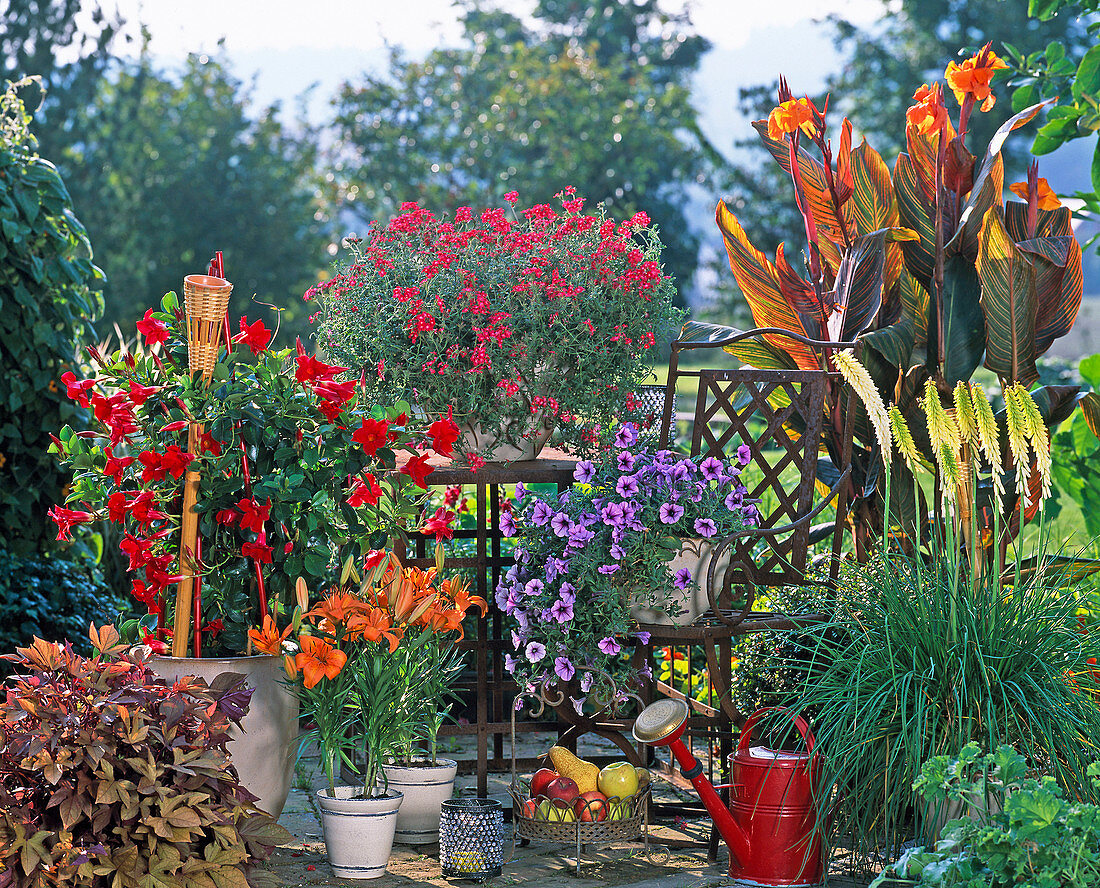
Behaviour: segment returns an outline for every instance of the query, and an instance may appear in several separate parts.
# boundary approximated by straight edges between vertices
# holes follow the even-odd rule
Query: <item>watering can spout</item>
[[[636,719],[632,732],[635,739],[648,745],[669,747],[680,766],[682,776],[691,782],[717,829],[729,847],[731,855],[743,863],[750,859],[750,844],[748,834],[735,820],[704,773],[703,768],[681,739],[689,712],[687,704],[681,700],[663,699],[650,704]]]

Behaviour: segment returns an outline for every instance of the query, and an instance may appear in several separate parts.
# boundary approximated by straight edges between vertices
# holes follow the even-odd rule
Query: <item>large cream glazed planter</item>
[[[282,657],[258,655],[248,657],[198,658],[152,657],[149,664],[156,674],[170,682],[185,676],[194,676],[210,682],[222,673],[230,672],[244,674],[248,687],[253,689],[248,711],[242,720],[240,729],[233,727],[227,749],[243,786],[258,797],[257,806],[277,819],[281,815],[292,782],[297,749],[298,723],[298,698],[279,678],[285,678]]]

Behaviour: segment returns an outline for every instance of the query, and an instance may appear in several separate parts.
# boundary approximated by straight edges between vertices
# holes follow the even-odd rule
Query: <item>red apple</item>
[[[545,788],[550,782],[559,777],[559,774],[555,770],[543,768],[536,772],[532,778],[530,786],[530,798],[535,799],[545,796]]]
[[[596,789],[579,795],[573,803],[573,810],[577,820],[584,822],[603,821],[607,819],[609,811],[608,798]]]
[[[560,801],[570,805],[580,795],[577,783],[573,780],[569,778],[559,776],[546,785],[544,792],[545,797],[553,801]]]
[[[538,811],[538,802],[533,799],[529,799],[524,802],[519,815],[527,819],[536,819]]]

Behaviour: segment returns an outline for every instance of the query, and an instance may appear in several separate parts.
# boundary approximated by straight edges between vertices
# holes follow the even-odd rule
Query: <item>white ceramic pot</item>
[[[402,793],[404,798],[397,816],[395,841],[405,844],[430,844],[438,841],[440,816],[442,803],[452,797],[458,762],[447,759],[437,759],[437,764],[433,765],[426,759],[413,759],[410,764],[400,763],[385,764],[383,768],[389,789]]]
[[[679,608],[679,616],[671,620],[665,612],[648,606],[646,602],[631,604],[631,615],[637,622],[661,625],[687,625],[710,610],[710,599],[706,589],[707,576],[714,550],[714,544],[705,538],[685,540],[678,554],[668,561],[668,567],[673,574],[685,567],[691,572],[692,582],[686,589],[675,591],[671,602]],[[714,583],[717,591],[720,587],[723,574],[729,562],[728,548],[715,568]]]
[[[316,797],[320,810],[327,856],[334,876],[349,879],[373,879],[384,875],[393,844],[398,811],[403,799],[401,792],[390,792],[384,797],[362,798],[362,786],[337,786],[335,797],[328,795],[328,789],[317,790]]]
[[[192,658],[152,657],[150,667],[165,680],[174,681],[184,676],[195,676],[209,682],[224,672],[244,673],[248,687],[253,689],[248,712],[242,720],[240,730],[233,726],[227,749],[243,786],[258,797],[257,806],[277,819],[281,814],[292,782],[297,750],[298,722],[298,700],[295,694],[279,680],[285,677],[282,658],[266,655],[247,657],[217,658]]]

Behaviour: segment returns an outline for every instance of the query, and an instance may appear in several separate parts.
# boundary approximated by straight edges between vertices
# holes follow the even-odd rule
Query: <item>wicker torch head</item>
[[[192,373],[201,372],[204,380],[209,382],[213,374],[218,355],[223,324],[233,284],[221,278],[204,275],[189,275],[184,278],[184,297],[187,321],[189,366]]]

